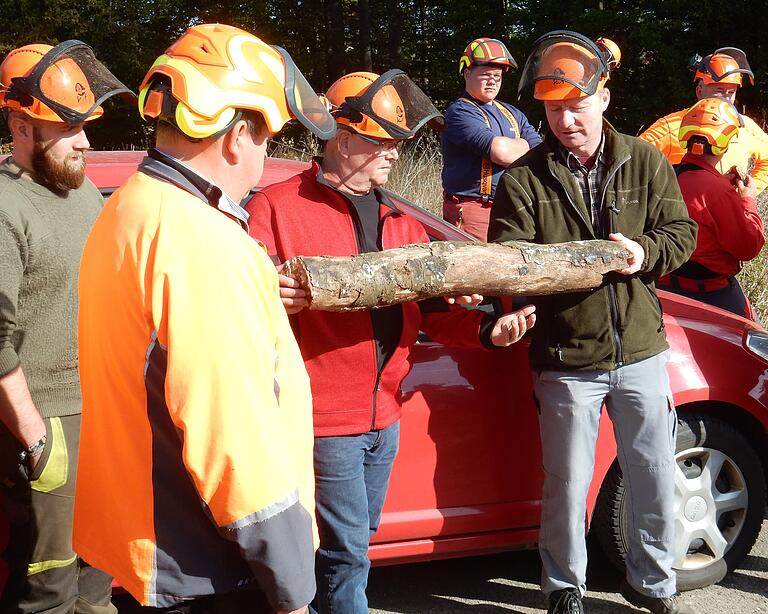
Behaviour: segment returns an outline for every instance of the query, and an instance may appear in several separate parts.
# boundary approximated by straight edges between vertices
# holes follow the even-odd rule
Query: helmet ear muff
[[[363,114],[358,110],[353,108],[345,101],[334,113],[335,116],[347,118],[350,122],[356,124],[362,122],[364,118]]]
[[[156,119],[173,117],[175,114],[176,101],[173,97],[169,78],[161,76],[152,81],[140,90],[138,100],[139,113],[143,119],[149,118]]]
[[[21,107],[31,107],[34,103],[34,97],[20,88],[19,83],[23,78],[15,77],[11,79],[11,85],[5,94],[5,100],[14,100],[18,102]]]
[[[693,71],[700,70],[704,70],[705,68],[703,62],[703,58],[700,54],[696,53],[696,54],[692,55],[688,63],[688,68]]]
[[[690,152],[695,155],[702,155],[706,154],[711,155],[714,151],[709,143],[704,137],[698,136],[692,136],[690,140],[689,147]]]
[[[142,118],[149,118],[168,123],[176,127],[191,141],[195,142],[206,138],[219,136],[227,130],[239,115],[237,110],[233,108],[227,108],[213,120],[204,120],[187,106],[173,97],[170,81],[167,77],[161,76],[152,81],[139,92],[139,110]]]

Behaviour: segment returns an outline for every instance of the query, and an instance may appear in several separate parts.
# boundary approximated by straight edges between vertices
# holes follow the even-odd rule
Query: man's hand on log
[[[641,267],[645,257],[644,250],[640,244],[626,237],[620,233],[612,233],[607,236],[610,240],[618,243],[631,254],[628,259],[628,267],[619,270],[616,272],[626,275],[631,275],[638,272]]]
[[[446,302],[450,304],[454,304],[474,306],[479,305],[483,300],[483,295],[477,294],[470,295],[462,295],[454,297],[445,297]]]
[[[494,346],[501,347],[506,347],[520,340],[527,331],[534,326],[536,321],[535,306],[531,305],[527,305],[520,309],[502,316],[497,320],[491,332],[490,339]]]
[[[277,267],[280,296],[283,305],[288,315],[292,315],[297,313],[309,305],[306,293],[300,286],[299,282],[293,278],[284,274],[285,262]]]

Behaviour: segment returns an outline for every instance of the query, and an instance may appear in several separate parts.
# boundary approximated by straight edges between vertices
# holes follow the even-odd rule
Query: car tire
[[[754,544],[760,532],[766,504],[766,483],[760,459],[747,439],[730,425],[711,416],[691,415],[679,417],[676,447],[677,471],[675,505],[676,531],[676,549],[682,553],[684,543],[688,545],[686,553],[676,555],[677,588],[682,591],[704,587],[718,582],[741,563]],[[601,487],[593,517],[592,532],[608,558],[614,565],[623,570],[627,548],[626,533],[626,507],[623,478],[618,462],[614,462]],[[713,489],[700,486],[716,471]],[[727,510],[718,514],[718,507]]]

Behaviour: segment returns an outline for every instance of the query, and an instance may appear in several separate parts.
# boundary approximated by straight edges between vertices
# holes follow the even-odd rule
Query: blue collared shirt
[[[459,99],[453,102],[445,113],[445,127],[440,136],[443,159],[442,179],[443,189],[450,194],[480,197],[481,159],[490,159],[491,144],[494,137],[524,138],[532,149],[543,140],[521,110],[501,102],[510,112],[517,122],[520,133],[516,132],[507,117],[492,103],[483,103],[473,98],[465,92],[462,97],[470,100],[476,104]],[[492,197],[505,166],[493,164]],[[485,119],[489,121],[490,129]]]

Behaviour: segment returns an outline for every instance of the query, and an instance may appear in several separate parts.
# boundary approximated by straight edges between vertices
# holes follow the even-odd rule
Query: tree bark
[[[358,0],[359,26],[359,35],[360,57],[361,65],[363,70],[368,72],[372,71],[371,36],[371,17],[370,8],[368,0]]]
[[[450,241],[408,245],[398,248],[346,257],[317,256],[311,257],[298,256],[286,261],[286,273],[296,279],[307,294],[311,309],[331,311],[350,311],[368,309],[441,296],[453,296],[477,293],[490,296],[535,295],[589,290],[601,285],[604,273],[626,268],[629,253],[614,242],[601,240],[542,245],[520,242],[489,244]]]
[[[402,56],[401,51],[403,24],[403,17],[399,0],[388,0],[387,4],[390,21],[388,29],[388,39],[389,61],[388,65],[394,68],[400,68],[402,64]]]
[[[346,51],[346,31],[345,16],[341,0],[326,0],[324,4],[327,45],[327,54],[325,60],[326,69],[327,87],[346,72]]]

